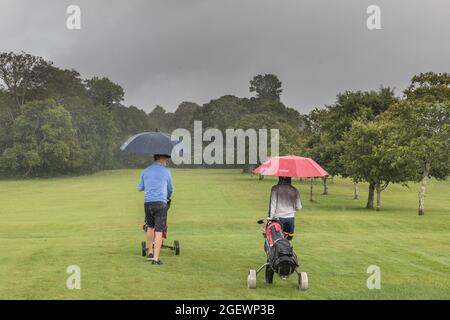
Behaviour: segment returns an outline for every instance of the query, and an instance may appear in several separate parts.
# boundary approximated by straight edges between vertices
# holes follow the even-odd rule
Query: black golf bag
[[[264,244],[264,248],[267,260],[262,266],[257,269],[249,269],[247,277],[247,287],[251,289],[255,289],[257,275],[261,270],[265,269],[265,277],[266,283],[271,284],[273,283],[274,274],[277,273],[282,279],[286,279],[295,272],[298,276],[298,283],[297,288],[300,290],[307,290],[308,286],[308,277],[306,272],[301,272],[297,270],[299,266],[297,257],[290,242],[285,238],[282,227],[277,219],[269,218],[263,231],[263,235],[265,239]],[[259,220],[257,224],[264,224],[264,220]]]
[[[294,272],[299,265],[297,258],[289,241],[284,236],[282,228],[279,222],[275,221],[271,221],[266,225],[265,234],[266,239],[265,244],[265,249],[268,261],[268,266],[273,272],[278,273],[282,277],[287,277]]]

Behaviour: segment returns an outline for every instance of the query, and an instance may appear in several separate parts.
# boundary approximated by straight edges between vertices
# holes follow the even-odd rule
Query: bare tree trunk
[[[321,178],[323,179],[323,183],[324,189],[322,194],[324,195],[328,195],[328,177],[323,177],[325,178]]]
[[[359,187],[358,182],[354,182],[353,185],[354,183],[354,198],[352,199],[356,200],[359,199]]]
[[[313,184],[314,180],[315,179],[311,178],[310,183],[310,201],[313,202]]]
[[[259,176],[259,180],[263,180],[264,178],[264,176],[260,174]]]
[[[382,192],[381,188],[380,183],[377,183],[376,186],[377,199],[376,200],[376,211],[380,211],[381,207],[381,190]]]
[[[21,108],[25,103],[26,91],[27,84],[28,86],[27,81],[24,86],[24,88],[22,98],[20,104]]]
[[[32,165],[29,165],[29,166],[26,173],[25,172],[25,177],[28,178],[33,168]]]
[[[371,182],[369,185],[369,189],[368,200],[366,205],[366,209],[373,209],[374,207],[373,202],[374,204],[374,197],[375,187],[375,183]]]
[[[15,120],[14,116],[10,109],[8,108],[6,109],[11,121],[14,122]]]
[[[425,200],[426,186],[428,181],[428,177],[431,165],[431,161],[427,160],[423,174],[423,175],[420,186],[420,190],[418,195],[419,199],[419,205],[418,214],[420,215],[424,215],[425,211]]]

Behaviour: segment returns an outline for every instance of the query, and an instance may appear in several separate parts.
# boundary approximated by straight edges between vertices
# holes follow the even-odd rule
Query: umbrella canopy
[[[175,145],[181,142],[173,139],[172,139],[171,135],[166,133],[158,132],[143,132],[135,135],[129,138],[121,147],[121,151],[129,153],[134,153],[148,155],[168,155],[170,156]]]
[[[299,178],[305,178],[324,177],[329,175],[323,168],[312,159],[310,158],[295,156],[283,156],[281,157],[274,157],[270,159],[265,162],[260,166],[254,170],[254,174],[255,173],[267,176],[281,176]]]

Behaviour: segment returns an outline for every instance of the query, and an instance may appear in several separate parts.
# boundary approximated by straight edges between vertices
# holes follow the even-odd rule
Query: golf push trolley
[[[175,252],[175,255],[180,255],[180,244],[178,240],[174,240],[173,245],[166,245],[163,240],[163,242],[161,246],[162,249],[167,249],[171,250]],[[148,254],[149,249],[147,245],[146,241],[142,241],[141,244],[141,255],[145,258]],[[166,224],[165,230],[164,230],[162,235],[163,239],[167,238],[168,227]],[[148,227],[145,223],[142,228],[146,234]],[[171,202],[170,198],[167,203],[167,210],[169,210]]]
[[[262,266],[255,270],[251,268],[248,273],[247,282],[248,289],[256,289],[256,282],[257,274],[265,268],[265,282],[272,285],[275,272],[284,280],[288,278],[291,274],[296,273],[298,277],[298,281],[297,288],[300,290],[308,290],[308,277],[306,272],[301,272],[297,270],[299,266],[298,260],[289,240],[286,239],[278,219],[268,217],[263,234],[265,239],[264,244],[264,248],[267,260]],[[264,220],[259,220],[257,224],[264,224]]]
[[[169,250],[175,251],[175,255],[179,255],[180,253],[180,244],[178,240],[174,240],[173,245],[166,245],[163,240],[163,242],[161,246],[162,249],[171,249]],[[141,254],[144,258],[148,253],[148,249],[146,241],[142,241],[141,244]],[[167,225],[166,228],[164,232],[163,233],[163,239],[167,239]],[[143,229],[146,233],[147,231],[147,225],[143,224]]]

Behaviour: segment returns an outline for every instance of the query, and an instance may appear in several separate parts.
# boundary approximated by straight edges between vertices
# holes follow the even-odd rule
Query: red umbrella
[[[273,157],[254,170],[254,173],[266,176],[281,176],[299,178],[311,178],[310,199],[312,201],[313,178],[318,177],[325,177],[329,175],[323,168],[312,159],[310,158],[295,156],[284,156],[280,157]]]
[[[260,166],[254,170],[254,173],[269,176],[282,176],[299,178],[303,178],[324,177],[329,175],[323,168],[312,159],[310,158],[295,156],[285,156],[281,157],[274,157],[265,162]]]

